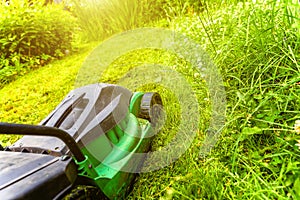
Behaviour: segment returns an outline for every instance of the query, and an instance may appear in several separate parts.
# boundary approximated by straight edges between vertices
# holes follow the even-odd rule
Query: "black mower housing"
[[[44,200],[49,199],[57,199],[72,187],[77,177],[77,167],[73,160],[69,156],[61,157],[56,157],[48,155],[27,153],[2,151],[0,154],[0,199],[42,199]]]

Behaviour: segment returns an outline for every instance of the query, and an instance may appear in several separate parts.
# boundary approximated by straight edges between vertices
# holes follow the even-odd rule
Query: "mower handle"
[[[44,126],[38,125],[27,125],[23,124],[5,123],[0,122],[0,134],[28,135],[39,136],[52,136],[60,139],[66,144],[73,155],[78,162],[81,162],[85,160],[85,156],[84,155],[81,151],[73,137],[71,136],[66,132],[60,129],[53,127]]]

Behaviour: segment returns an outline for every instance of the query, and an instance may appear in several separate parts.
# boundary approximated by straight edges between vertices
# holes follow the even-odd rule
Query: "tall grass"
[[[168,168],[149,174],[145,174],[139,180],[140,184],[131,198],[136,199],[150,198],[183,199],[300,199],[300,153],[295,144],[300,137],[293,128],[296,119],[300,119],[300,67],[300,52],[299,15],[300,7],[297,1],[257,1],[241,2],[219,1],[207,4],[204,11],[199,14],[184,16],[172,20],[169,26],[176,30],[194,38],[210,53],[222,72],[227,93],[227,122],[220,140],[208,158],[204,159],[198,158],[196,151],[201,139],[195,139],[193,147],[176,163]],[[223,3],[222,9],[217,9],[213,5]],[[190,168],[186,168],[187,164]]]
[[[74,13],[78,18],[83,32],[84,38],[89,41],[98,40],[102,40],[112,35],[123,31],[132,29],[143,26],[149,22],[156,19],[158,16],[156,12],[152,12],[157,6],[154,0],[86,0],[80,1],[74,0],[74,5],[72,9]]]

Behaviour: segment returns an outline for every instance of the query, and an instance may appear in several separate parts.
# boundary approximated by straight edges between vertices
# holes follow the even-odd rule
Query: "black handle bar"
[[[78,162],[84,161],[85,160],[85,156],[84,155],[81,151],[73,137],[71,136],[66,132],[60,129],[53,127],[44,126],[38,125],[26,125],[22,124],[6,123],[1,123],[0,121],[0,134],[9,134],[24,135],[45,136],[52,136],[60,139],[66,144],[73,155]]]

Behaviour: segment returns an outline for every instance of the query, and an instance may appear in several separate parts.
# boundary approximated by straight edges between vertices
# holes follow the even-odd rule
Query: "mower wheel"
[[[96,187],[92,186],[78,186],[78,187],[72,190],[69,194],[64,197],[63,196],[63,200],[96,200],[100,199],[107,200],[108,198],[103,194],[101,190]]]
[[[4,149],[0,143],[0,151],[3,151]]]
[[[163,113],[163,109],[162,100],[159,94],[154,92],[148,92],[143,95],[140,106],[140,111],[138,115],[140,118],[150,121],[153,127],[156,127]]]

